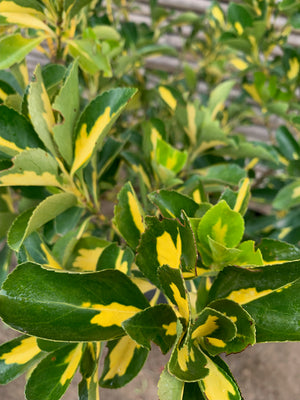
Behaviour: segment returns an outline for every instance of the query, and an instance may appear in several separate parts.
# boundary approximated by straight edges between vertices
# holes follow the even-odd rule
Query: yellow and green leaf
[[[176,331],[176,324],[177,318],[174,312],[170,306],[166,304],[160,304],[150,307],[136,314],[132,317],[124,321],[122,325],[128,335],[138,344],[150,350],[151,348],[150,341],[152,341],[160,347],[163,354],[165,354],[170,350],[176,339],[177,332]]]
[[[136,94],[136,89],[126,88],[117,88],[106,92],[100,95],[89,104],[82,114],[77,125],[74,152],[74,160],[72,165],[71,172],[73,174],[79,169],[83,167],[90,159],[95,150],[100,148],[105,137],[108,133],[111,127],[132,97]]]
[[[108,353],[105,359],[103,372],[99,382],[101,387],[115,388],[122,387],[131,380],[138,374],[147,358],[149,350],[143,347],[138,344],[128,336],[125,336],[118,340],[109,341],[107,344],[108,349]]]
[[[0,312],[3,319],[8,325],[17,326],[19,331],[25,331],[46,339],[65,341],[95,341],[108,340],[120,337],[125,334],[122,328],[122,322],[149,306],[148,302],[135,284],[124,274],[117,270],[109,269],[97,272],[92,272],[84,274],[80,273],[58,272],[42,268],[39,264],[25,263],[16,268],[5,282],[0,297]],[[112,291],[112,282],[114,283]]]
[[[30,376],[27,382],[25,393],[27,398],[34,400],[38,400],[42,398],[46,400],[59,400],[68,387],[79,365],[83,352],[84,344],[69,344],[51,353],[39,363]]]
[[[41,351],[37,343],[37,338],[33,337],[29,337],[23,334],[22,336],[5,343],[0,346],[0,383],[5,384],[11,381],[31,368],[42,358],[45,356],[45,353]]]
[[[130,182],[127,182],[120,191],[118,195],[118,203],[115,207],[114,214],[114,224],[119,232],[130,246],[135,249],[139,243],[140,237],[144,233],[145,229],[144,218],[144,213],[140,204],[138,200],[135,192]]]
[[[73,194],[67,193],[59,193],[48,197],[44,200],[35,208],[31,208],[18,216],[13,223],[8,233],[8,244],[13,250],[18,251],[24,240],[33,232],[48,222],[67,209],[73,206],[77,203],[77,198]]]

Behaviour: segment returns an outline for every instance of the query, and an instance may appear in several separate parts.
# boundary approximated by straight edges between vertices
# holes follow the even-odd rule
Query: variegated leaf
[[[241,215],[237,212],[230,209],[226,202],[223,200],[210,209],[206,213],[202,218],[198,226],[198,230],[197,230],[199,242],[197,244],[203,261],[205,265],[210,265],[213,260],[211,253],[211,247],[209,242],[209,238],[223,246],[230,248],[236,247],[241,240],[244,232],[244,221]]]
[[[74,159],[71,171],[73,174],[87,163],[91,157],[95,149],[100,147],[104,139],[112,125],[130,100],[136,92],[136,89],[125,88],[123,89],[120,88],[111,90],[100,95],[89,104],[83,112],[77,125],[74,152]]]
[[[250,199],[250,182],[249,178],[244,178],[240,183],[238,191],[234,191],[228,188],[225,190],[220,199],[221,199],[225,200],[230,207],[235,211],[240,213],[241,215],[245,214],[248,208],[248,204]]]
[[[54,155],[56,155],[56,151],[53,138],[53,127],[55,124],[55,119],[50,100],[45,87],[42,76],[41,67],[38,65],[36,68],[34,73],[35,77],[35,81],[31,82],[29,87],[28,102],[28,108],[31,121],[39,137],[49,151]]]
[[[114,243],[107,246],[103,251],[100,256],[98,260],[96,270],[111,269],[117,269],[125,274],[129,275],[130,269],[132,264],[134,260],[134,254],[128,246],[124,249],[121,248]]]
[[[67,209],[73,206],[77,203],[77,198],[73,194],[67,193],[58,193],[48,197],[39,204],[36,208],[28,210],[18,216],[13,223],[8,233],[8,244],[13,250],[18,251],[26,237],[46,223]]]
[[[31,124],[28,121],[28,120],[11,108],[1,105],[0,108],[0,151],[9,156],[13,156],[18,154],[24,150],[32,148],[43,148],[43,144],[39,139]]]
[[[139,345],[128,336],[125,336],[118,340],[109,341],[107,344],[108,352],[104,362],[104,369],[99,382],[100,386],[110,388],[115,388],[122,387],[136,376],[143,366],[147,358],[149,350]]]
[[[147,217],[146,222],[147,228],[141,237],[140,243],[137,249],[137,255],[136,262],[141,271],[156,285],[160,287],[160,282],[157,275],[158,268],[164,265],[168,265],[172,268],[179,269],[182,255],[182,243],[178,221],[165,219],[161,221],[154,217]]]
[[[158,191],[150,193],[148,197],[152,203],[154,203],[159,209],[164,218],[177,218],[183,222],[182,213],[183,209],[188,217],[194,217],[195,214],[199,207],[197,203],[189,197],[175,191],[167,190],[162,189]]]
[[[283,241],[267,238],[263,238],[258,246],[262,254],[263,259],[265,264],[279,264],[280,262],[284,262],[296,260],[300,260],[300,249],[296,246],[292,244]]]
[[[228,267],[221,272],[216,279],[213,284],[209,294],[209,301],[216,299],[226,298],[234,301],[244,307],[254,320],[256,325],[256,341],[261,342],[266,341],[299,340],[300,334],[299,324],[296,322],[299,320],[300,300],[299,291],[300,265],[299,261],[295,261],[272,265],[267,265],[260,268],[249,269],[234,267]]]
[[[45,356],[45,353],[41,351],[37,343],[37,338],[33,337],[29,337],[25,335],[22,335],[17,338],[5,343],[0,346],[0,384],[5,384],[13,380],[31,368],[40,360]]]
[[[151,349],[150,341],[152,341],[160,347],[163,354],[165,354],[170,350],[176,339],[176,324],[177,318],[171,307],[165,304],[159,304],[146,309],[140,312],[123,322],[122,326],[126,332],[135,342],[149,350]]]
[[[186,329],[189,325],[191,316],[190,313],[190,306],[189,299],[180,270],[171,268],[166,265],[164,265],[159,268],[158,272],[158,276],[162,287],[165,294],[172,304],[177,308],[175,308],[178,317],[183,319],[184,328]]]
[[[210,358],[205,355],[206,361],[206,365],[205,367],[208,372],[207,376],[201,379],[199,383],[200,388],[207,400],[242,400],[240,392],[236,384],[229,374],[220,366]]]
[[[141,235],[145,231],[144,218],[144,213],[140,204],[138,200],[135,192],[130,182],[127,182],[120,191],[118,195],[118,203],[115,207],[114,214],[114,223],[117,229],[126,241],[131,247],[135,249],[139,243]]]
[[[192,340],[189,333],[183,338],[182,331],[182,327],[179,321],[177,323],[177,335],[178,339],[176,344],[171,355],[168,365],[168,371],[178,379],[187,382],[194,382],[205,377],[208,373],[208,369],[206,367],[207,362],[207,358],[196,341]]]
[[[100,342],[93,343],[89,342],[86,346],[81,360],[80,371],[82,375],[82,379],[78,386],[79,400],[100,400],[98,384],[99,360],[100,355],[103,344]]]
[[[73,151],[72,153],[73,145],[73,132],[76,120],[79,113],[79,95],[78,72],[77,62],[75,62],[69,67],[63,85],[55,99],[55,101],[52,106],[54,110],[59,112],[60,114],[59,120],[57,124],[52,127],[53,131],[54,139],[58,147],[58,149],[63,158],[67,161],[68,165],[72,165]]]
[[[122,322],[149,306],[149,303],[137,287],[126,275],[116,270],[106,270],[84,274],[80,273],[58,272],[51,270],[46,270],[37,264],[25,263],[17,267],[9,276],[3,285],[3,289],[0,293],[0,314],[4,322],[17,329],[46,339],[68,341],[97,341],[113,339],[124,335],[124,331],[121,326]]]
[[[27,382],[25,392],[27,400],[40,400],[42,398],[46,400],[59,400],[67,389],[79,365],[82,356],[84,344],[69,344],[51,353],[43,360],[38,365],[31,374]]]
[[[105,240],[97,238],[98,237],[89,236],[88,237],[84,237],[78,240],[76,244],[73,248],[72,253],[66,264],[67,269],[73,269],[79,271],[96,271],[97,267],[97,263],[100,256],[104,250],[110,243]]]
[[[62,187],[63,181],[58,174],[58,165],[54,158],[47,152],[41,149],[31,149],[29,150],[24,150],[13,158],[13,165],[11,168],[5,169],[0,172],[0,186],[51,186]]]
[[[204,346],[211,355],[215,355],[225,351],[227,354],[240,352],[246,348],[247,346],[255,344],[256,339],[255,332],[255,322],[248,312],[243,309],[239,304],[227,299],[223,299],[217,300],[209,304],[209,307],[218,311],[225,315],[235,324],[237,332],[235,337],[230,341],[225,342],[223,339],[215,338],[204,338]]]
[[[10,67],[16,63],[20,63],[29,52],[31,51],[45,39],[45,36],[40,36],[33,38],[24,38],[18,33],[10,35],[5,36],[0,39],[0,69],[5,69]]]

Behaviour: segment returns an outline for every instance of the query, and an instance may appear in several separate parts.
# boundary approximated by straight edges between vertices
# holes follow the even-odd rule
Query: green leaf
[[[78,60],[79,65],[81,69],[90,74],[93,75],[100,71],[104,71],[104,76],[111,77],[112,73],[110,63],[107,55],[104,54],[102,48],[98,43],[93,40],[87,39],[74,39],[68,41],[68,45],[69,51],[73,58]]]
[[[113,339],[125,335],[121,326],[122,322],[149,306],[145,297],[126,275],[116,270],[106,270],[98,272],[84,274],[80,273],[58,272],[51,270],[46,270],[37,264],[26,263],[19,266],[12,272],[4,283],[0,296],[0,314],[4,322],[16,329],[47,339],[67,341],[97,341]]]
[[[152,203],[156,205],[159,209],[162,215],[167,218],[177,218],[183,222],[182,214],[182,210],[184,210],[188,217],[193,217],[199,207],[199,205],[189,197],[179,193],[175,191],[167,190],[161,190],[150,193],[148,197]]]
[[[253,319],[248,312],[245,311],[239,304],[227,299],[215,300],[209,304],[209,307],[214,309],[226,315],[236,326],[236,336],[230,341],[226,342],[222,340],[207,338],[204,339],[204,346],[210,354],[214,355],[225,351],[227,354],[240,352],[246,348],[247,346],[255,344],[256,340],[255,324]]]
[[[76,271],[96,271],[99,258],[105,249],[110,244],[108,241],[95,237],[90,236],[81,238],[77,241],[72,250],[71,255],[66,264],[67,269],[72,269]]]
[[[82,375],[82,379],[78,386],[79,400],[95,400],[99,398],[98,378],[99,360],[101,350],[102,342],[93,343],[89,342],[86,346],[81,360],[80,371]]]
[[[236,384],[229,374],[222,368],[211,359],[205,355],[207,363],[205,367],[208,372],[207,376],[200,380],[199,385],[201,390],[203,394],[207,400],[241,400],[241,396],[238,388]]]
[[[206,367],[207,362],[207,358],[199,346],[196,342],[192,340],[189,334],[186,335],[185,339],[182,339],[182,327],[179,321],[177,323],[177,333],[178,337],[177,342],[174,348],[169,361],[168,365],[168,369],[170,373],[176,377],[176,378],[185,382],[194,382],[199,380],[207,375],[208,371]]]
[[[194,340],[198,340],[200,343],[203,337],[209,339],[216,339],[222,341],[223,343],[230,341],[235,338],[237,332],[236,327],[233,321],[224,314],[209,307],[206,307],[197,317],[191,328],[191,338]]]
[[[135,89],[125,88],[124,89],[119,88],[113,89],[100,95],[93,100],[82,113],[76,129],[76,133],[74,155],[74,159],[71,172],[73,174],[87,163],[91,157],[96,147],[99,148],[102,144],[104,138],[107,134],[109,130],[127,104],[137,91]]]
[[[164,55],[177,56],[178,54],[177,50],[172,46],[167,45],[163,44],[149,44],[137,50],[137,54],[144,57],[155,56]]]
[[[134,254],[131,249],[127,247],[123,249],[114,243],[112,243],[104,249],[99,258],[97,264],[97,270],[110,269],[117,269],[125,274],[129,275],[132,264],[134,260]]]
[[[118,195],[118,202],[114,210],[114,218],[113,222],[119,232],[129,245],[134,249],[138,246],[141,235],[145,231],[144,218],[144,213],[133,188],[130,182],[127,182],[120,191]]]
[[[206,400],[203,395],[200,389],[199,384],[198,382],[186,382],[184,385],[184,391],[183,395],[182,400]]]
[[[243,5],[232,3],[230,3],[228,10],[228,19],[230,23],[234,26],[238,34],[241,35],[246,27],[251,27],[253,22],[251,14],[248,11]]]
[[[211,118],[213,119],[217,116],[218,112],[222,110],[224,107],[225,102],[231,91],[236,82],[233,80],[230,80],[223,82],[220,84],[211,92],[208,103],[208,108],[211,114]]]
[[[69,165],[71,165],[73,156],[72,152],[73,146],[73,132],[76,120],[79,113],[79,94],[78,71],[77,64],[75,61],[69,68],[64,83],[55,99],[55,101],[52,106],[54,110],[60,113],[59,121],[53,128],[54,139],[58,147],[59,152]]]
[[[261,242],[258,247],[262,254],[263,258],[265,262],[273,264],[279,261],[285,262],[287,261],[300,260],[300,249],[294,245],[289,243],[278,240],[266,238],[263,238]]]
[[[157,275],[157,272],[160,266],[168,265],[172,268],[179,269],[182,252],[182,242],[178,222],[174,220],[169,220],[165,219],[161,221],[154,217],[146,217],[146,223],[147,227],[141,238],[140,243],[137,249],[137,254],[136,263],[140,269],[148,279],[157,286],[160,287],[160,282]]]
[[[250,199],[250,182],[249,178],[245,178],[241,180],[239,189],[238,191],[234,191],[228,188],[226,188],[222,195],[221,194],[220,200],[225,200],[230,207],[235,211],[239,212],[242,216],[243,215],[245,214],[248,208],[248,204]]]
[[[41,149],[32,149],[23,151],[13,158],[14,165],[10,168],[0,171],[0,186],[54,186],[58,187],[62,186],[62,180],[58,175],[58,165],[54,158],[47,152]]]
[[[190,321],[191,316],[190,311],[190,306],[186,288],[182,277],[179,269],[170,268],[169,266],[164,265],[159,268],[158,272],[158,276],[164,293],[173,305],[175,305],[177,311],[177,315],[181,318],[182,323],[184,324],[183,328],[187,327]]]
[[[232,185],[238,185],[241,180],[242,179],[246,178],[246,171],[240,167],[236,164],[230,163],[225,163],[227,164],[214,165],[205,169],[204,171],[204,175],[202,178],[203,181],[209,181]]]
[[[6,278],[8,274],[10,263],[11,253],[6,243],[0,251],[0,287]]]
[[[298,310],[300,310],[299,284],[300,272],[300,265],[299,261],[295,261],[274,265],[268,265],[261,268],[246,269],[235,267],[228,267],[221,272],[213,283],[209,295],[209,301],[216,299],[225,298],[232,300],[243,306],[255,321],[256,327],[256,335],[257,341],[272,341],[299,340],[300,334]]]
[[[152,341],[160,347],[163,354],[165,354],[170,350],[176,339],[176,324],[177,318],[174,312],[170,306],[166,304],[159,304],[146,309],[136,314],[132,317],[123,322],[122,326],[126,332],[135,342],[149,350],[151,349],[150,341]]]
[[[287,160],[292,160],[299,159],[300,155],[300,147],[298,143],[288,129],[284,126],[280,126],[276,131],[276,140],[278,144],[279,150],[284,156]]]
[[[184,382],[183,382],[179,380],[175,377],[170,374],[167,369],[164,369],[160,376],[160,378],[158,384],[158,392],[159,400],[182,400],[183,393],[184,387]]]
[[[61,348],[48,355],[34,370],[28,379],[25,391],[26,397],[29,400],[40,400],[42,398],[46,400],[59,400],[67,389],[79,365],[82,355],[84,344],[69,344]]]
[[[44,200],[34,209],[29,209],[15,219],[8,233],[8,244],[14,251],[18,251],[26,237],[52,219],[67,209],[73,206],[77,203],[77,198],[73,194],[67,193],[59,193],[48,197]]]
[[[73,18],[74,17],[79,13],[81,9],[93,1],[91,0],[65,0],[64,3],[64,10],[69,14],[69,18]]]
[[[278,210],[286,210],[292,207],[294,207],[300,204],[300,180],[295,180],[295,181],[283,187],[277,194],[273,202],[273,207]]]
[[[41,71],[41,67],[38,65],[35,70],[34,75],[36,80],[32,82],[29,87],[28,102],[28,108],[31,121],[39,137],[49,151],[54,155],[56,155],[56,152],[53,140],[53,127],[55,124],[55,120],[49,97],[47,93],[46,89],[44,85]]]
[[[209,265],[212,261],[211,250],[209,239],[210,238],[221,245],[229,248],[236,247],[241,240],[244,232],[244,221],[241,215],[237,212],[231,210],[225,201],[222,200],[205,213],[198,226],[198,230],[197,232],[199,241],[197,244],[203,261],[205,265]]]
[[[19,63],[23,60],[25,56],[45,39],[45,36],[39,36],[35,38],[24,38],[18,33],[16,34],[8,35],[0,39],[0,69],[5,69],[11,67],[14,63]]]
[[[45,354],[40,349],[37,343],[37,338],[33,337],[29,337],[25,335],[22,335],[17,338],[5,343],[0,346],[0,384],[5,384],[13,380],[34,366]]]
[[[187,151],[180,151],[173,147],[165,141],[157,137],[154,159],[154,161],[157,165],[156,169],[160,177],[164,180],[163,169],[158,168],[161,166],[166,169],[173,172],[175,174],[179,173],[183,168],[187,160]]]
[[[114,388],[118,388],[123,386],[131,380],[138,374],[147,358],[149,350],[136,344],[130,337],[125,336],[118,340],[109,341],[107,344],[108,349],[108,353],[104,361],[104,368],[99,383],[101,387]]]
[[[31,124],[29,123],[27,119],[18,113],[14,110],[3,105],[0,105],[0,150],[5,154],[11,157],[18,154],[26,149],[33,148],[39,148],[44,147],[42,143],[39,139]]]

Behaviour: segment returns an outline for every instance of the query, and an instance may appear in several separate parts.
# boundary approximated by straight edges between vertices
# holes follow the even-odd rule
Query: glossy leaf
[[[77,203],[77,198],[73,194],[67,193],[59,193],[48,197],[44,200],[34,209],[30,209],[19,215],[14,222],[9,231],[8,236],[8,241],[9,245],[13,250],[18,251],[26,237],[52,219],[67,209],[73,206]]]
[[[75,61],[69,68],[64,83],[55,99],[55,101],[52,106],[54,110],[60,112],[60,119],[58,123],[52,127],[53,131],[54,139],[58,147],[59,152],[69,165],[71,165],[73,155],[72,151],[73,147],[73,132],[76,120],[79,113],[79,94],[78,71],[77,64]]]
[[[54,155],[56,155],[56,152],[53,140],[53,127],[55,123],[55,120],[49,97],[45,88],[42,76],[41,67],[38,65],[36,68],[34,73],[35,77],[35,81],[31,82],[29,89],[28,100],[28,108],[31,121],[39,137],[49,151]]]
[[[58,165],[52,156],[42,149],[32,149],[28,150],[24,150],[12,159],[14,165],[11,168],[5,169],[0,172],[0,186],[53,186],[60,187],[62,184],[62,180],[58,175]]]
[[[188,295],[185,287],[184,282],[179,269],[173,269],[166,265],[164,265],[158,269],[158,276],[160,280],[163,290],[165,294],[170,301],[175,307],[178,317],[181,317],[184,321],[184,329],[188,326],[191,317],[190,312],[190,307]]]
[[[213,284],[209,294],[209,301],[216,299],[225,298],[235,301],[244,307],[255,321],[256,327],[256,335],[257,341],[264,341],[299,340],[300,331],[297,323],[300,298],[299,291],[300,263],[297,261],[280,264],[267,266],[261,268],[247,269],[235,267],[228,267],[221,272],[216,279]]]
[[[45,356],[45,353],[41,351],[37,343],[37,338],[33,337],[29,337],[25,335],[22,335],[17,338],[5,343],[0,346],[0,384],[5,384],[13,380],[31,368],[40,360]]]
[[[134,260],[134,254],[131,249],[127,247],[123,249],[114,243],[107,246],[100,255],[97,263],[96,270],[111,269],[117,269],[125,274],[129,275],[132,264]]]
[[[266,238],[263,238],[261,242],[258,247],[262,254],[263,258],[266,263],[274,264],[279,263],[279,261],[285,262],[295,260],[300,260],[300,249],[296,246],[289,243],[278,240]]]
[[[279,148],[279,150],[284,156],[287,160],[292,160],[299,159],[300,155],[300,147],[299,145],[293,136],[288,129],[284,126],[280,126],[276,131],[276,140],[278,144]]]
[[[240,214],[231,210],[225,201],[220,201],[220,202],[207,211],[199,223],[197,232],[199,241],[198,246],[201,256],[205,265],[209,265],[212,261],[210,244],[209,239],[210,238],[221,245],[229,248],[237,246],[241,240],[244,232],[244,221]]]
[[[100,378],[99,384],[103,387],[114,388],[122,387],[136,376],[143,366],[147,358],[149,350],[136,344],[129,336],[125,336],[118,340],[109,341],[107,344],[108,350],[109,350],[104,362],[104,367],[102,375]]]
[[[74,159],[71,172],[74,174],[78,169],[82,167],[88,162],[94,151],[95,147],[99,148],[112,125],[118,117],[126,105],[136,92],[136,89],[124,88],[125,89],[118,88],[104,93],[100,95],[90,103],[82,113],[76,129],[76,133],[74,153]]]
[[[25,391],[27,400],[40,400],[41,397],[46,400],[59,400],[67,389],[79,365],[82,356],[83,344],[69,344],[61,348],[48,355],[34,370],[28,379]]]
[[[151,349],[150,341],[152,341],[160,347],[163,354],[165,354],[170,350],[176,339],[176,324],[177,318],[174,312],[170,306],[165,304],[159,304],[146,309],[136,314],[132,317],[123,322],[122,326],[126,332],[135,342],[149,350]]]
[[[25,331],[45,339],[68,341],[97,341],[111,339],[125,335],[121,326],[122,322],[145,308],[149,307],[149,304],[143,295],[127,276],[116,270],[106,270],[98,272],[84,274],[80,273],[56,272],[52,270],[46,270],[37,264],[26,263],[17,267],[10,275],[3,285],[0,297],[0,315],[7,324],[21,331]]]
[[[99,364],[99,360],[101,349],[102,343],[100,342],[95,343],[89,342],[86,346],[81,361],[80,367],[80,371],[82,375],[82,379],[78,386],[79,400],[99,400],[98,375]]]
[[[104,250],[110,243],[105,240],[101,239],[91,236],[87,236],[89,237],[84,237],[78,240],[76,244],[73,248],[70,257],[67,262],[66,267],[69,269],[73,269],[79,271],[96,271],[97,267],[97,263],[101,254],[102,254]]]
[[[248,312],[245,311],[239,304],[227,299],[222,299],[220,300],[216,300],[209,304],[209,307],[214,309],[226,315],[236,326],[236,336],[231,340],[226,342],[223,340],[208,338],[204,338],[204,346],[212,356],[226,351],[227,354],[240,352],[246,348],[247,346],[255,344],[256,339],[255,324],[253,319]]]
[[[188,217],[193,217],[199,207],[197,203],[190,198],[186,196],[175,191],[166,190],[161,190],[150,193],[148,196],[151,202],[155,204],[159,209],[163,217],[170,218],[177,218],[182,221],[182,210],[184,210]]]
[[[5,36],[0,39],[0,69],[5,69],[10,67],[16,63],[20,63],[29,52],[31,51],[44,40],[45,36],[39,36],[35,38],[24,38],[18,33],[11,35]]]
[[[11,253],[6,243],[0,251],[0,287],[6,278],[8,274],[9,270],[10,262],[11,262],[10,257],[11,259]]]
[[[171,355],[168,365],[168,369],[170,373],[180,380],[187,382],[194,382],[205,377],[207,375],[208,371],[206,367],[207,362],[207,358],[197,343],[191,339],[189,333],[185,338],[181,344],[182,336],[182,328],[179,320],[177,324],[177,329],[178,339],[176,344]]]
[[[130,182],[127,182],[120,191],[118,195],[118,203],[115,207],[114,214],[114,223],[117,229],[129,245],[134,249],[136,248],[139,242],[141,235],[145,231],[144,218],[144,213],[140,204],[138,200],[135,192]]]
[[[246,177],[246,171],[240,167],[236,164],[226,163],[227,164],[214,165],[205,169],[204,174],[202,178],[203,181],[210,181],[215,182],[232,185],[238,185],[240,181]]]
[[[200,380],[199,384],[200,388],[207,399],[208,400],[241,400],[240,392],[236,384],[232,378],[217,364],[213,361],[206,355],[206,370],[208,370],[207,376]]]
[[[160,221],[153,217],[146,217],[146,223],[147,227],[141,238],[140,243],[137,249],[137,254],[136,263],[141,270],[155,285],[160,286],[160,283],[157,274],[158,269],[163,265],[168,265],[172,268],[179,269],[182,252],[182,242],[178,224],[177,221],[167,219]]]
[[[23,116],[19,114],[14,110],[3,105],[0,108],[0,150],[4,153],[9,156],[13,156],[21,152],[26,149],[32,148],[43,147],[42,143],[39,139],[31,124]]]

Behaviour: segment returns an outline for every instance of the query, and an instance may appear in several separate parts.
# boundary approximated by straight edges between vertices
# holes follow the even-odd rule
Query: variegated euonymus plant
[[[0,315],[4,322],[23,335],[0,346],[0,383],[4,384],[27,372],[25,395],[28,400],[59,400],[79,368],[82,378],[79,387],[79,400],[99,400],[99,386],[109,388],[122,387],[139,373],[153,345],[171,355],[158,381],[159,400],[240,400],[242,396],[235,380],[220,354],[237,353],[256,342],[300,341],[300,251],[297,246],[300,145],[287,127],[281,126],[276,132],[274,145],[249,141],[234,132],[235,125],[253,117],[253,108],[243,100],[250,97],[261,109],[260,119],[266,124],[274,113],[288,123],[291,130],[299,127],[296,92],[300,62],[298,53],[283,45],[283,65],[270,53],[275,41],[286,40],[286,30],[271,36],[271,15],[284,11],[296,28],[299,23],[293,2],[247,1],[247,5],[230,3],[226,14],[217,2],[213,2],[204,19],[191,12],[174,16],[151,1],[152,27],[138,26],[126,20],[126,1],[116,2],[125,18],[113,20],[113,2],[107,0],[103,16],[101,2],[85,0],[6,0],[0,2],[0,69],[12,67],[11,71],[0,71],[0,283]],[[188,65],[171,81],[164,77],[155,90],[146,88],[148,74],[139,69],[147,56],[162,52],[177,53],[172,47],[158,43],[158,38],[183,25],[191,26],[191,35],[186,40],[185,49],[206,55],[194,70]],[[23,59],[35,46],[51,59],[68,65],[49,64],[35,69],[34,78],[29,83]],[[248,204],[252,192],[254,200],[271,200],[278,212],[295,207],[280,220],[277,213],[253,219],[254,212]],[[200,99],[194,95],[197,81],[204,78],[213,89]],[[228,98],[234,86],[240,92],[237,100]],[[266,169],[257,176],[253,166],[259,163]],[[18,265],[9,273],[9,267],[15,259]],[[236,68],[228,80],[229,65]],[[276,240],[289,237],[291,243]],[[161,24],[167,17],[169,24]]]
[[[243,217],[250,197],[250,181],[248,177],[241,178],[237,191],[228,188],[214,204],[199,200],[193,186],[194,199],[180,190],[160,189],[148,194],[147,213],[131,183],[127,181],[119,191],[112,226],[103,214],[101,200],[114,162],[126,144],[128,134],[117,140],[107,137],[109,130],[137,90],[128,88],[117,88],[100,94],[80,112],[77,67],[76,62],[67,69],[62,85],[51,103],[39,66],[26,96],[26,108],[23,115],[4,105],[0,106],[0,149],[3,156],[0,175],[2,199],[7,205],[7,216],[13,216],[14,202],[19,202],[19,213],[7,232],[7,244],[1,252],[1,276],[5,276],[10,250],[17,252],[19,264],[4,281],[0,295],[0,315],[5,323],[25,334],[0,346],[0,379],[2,384],[33,368],[26,385],[26,396],[28,400],[60,399],[79,367],[82,374],[79,390],[79,399],[98,399],[99,360],[105,343],[108,349],[99,381],[100,386],[112,388],[123,386],[137,374],[145,362],[153,342],[165,353],[171,350],[170,359],[161,376],[158,390],[160,399],[187,399],[192,392],[200,399],[218,400],[241,399],[241,395],[233,376],[218,354],[239,352],[257,342],[299,340],[299,302],[300,268],[299,251],[295,246],[265,238],[257,248],[253,240],[243,240],[245,226]],[[154,173],[162,179],[176,180],[186,161],[184,154],[168,145],[150,130],[148,146]],[[32,189],[30,207],[21,202]]]

